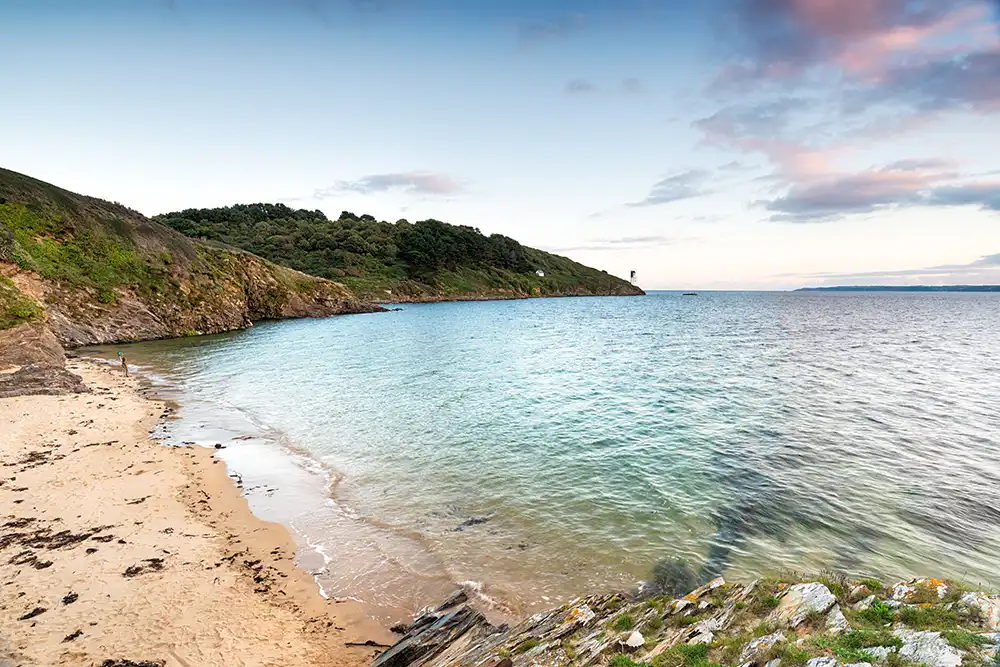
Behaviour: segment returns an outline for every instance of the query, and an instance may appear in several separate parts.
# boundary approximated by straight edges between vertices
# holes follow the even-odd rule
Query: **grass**
[[[0,223],[12,231],[14,238],[13,259],[22,269],[35,272],[44,278],[72,287],[93,289],[101,303],[113,303],[117,300],[116,287],[128,286],[144,294],[160,293],[165,289],[165,273],[160,269],[156,269],[124,237],[109,233],[115,225],[109,223],[107,228],[94,225],[78,226],[67,224],[54,215],[40,213],[20,204],[10,202],[0,205]]]
[[[655,635],[661,632],[664,626],[663,619],[657,615],[646,621],[642,629],[645,634]]]
[[[761,661],[765,663],[771,660],[778,659],[782,667],[803,667],[812,656],[809,652],[789,642],[781,642],[772,647],[767,654],[766,658]]]
[[[993,644],[992,640],[976,634],[960,629],[942,630],[942,637],[955,648],[964,651],[970,651],[981,648],[985,646]]]
[[[4,276],[0,275],[0,330],[11,328],[21,324],[43,320],[43,310],[39,304],[23,295],[9,279]]]
[[[899,609],[898,618],[902,623],[914,630],[930,630],[939,631],[956,629],[961,623],[961,618],[955,610],[939,606],[922,607],[916,606],[906,606]]]
[[[883,584],[878,579],[872,578],[864,578],[859,581],[859,584],[866,586],[873,594],[877,594],[883,589]]]
[[[615,618],[612,623],[612,628],[619,632],[623,632],[635,629],[636,622],[635,619],[631,614],[623,613]]]
[[[890,624],[895,620],[896,614],[895,610],[879,600],[874,600],[868,608],[858,612],[854,616],[855,621],[865,625],[871,626],[884,627]]]
[[[618,655],[614,656],[609,663],[609,667],[648,667],[647,663],[636,662],[627,656],[619,653]]]
[[[823,652],[828,652],[837,657],[839,662],[845,664],[875,661],[875,657],[869,653],[866,649],[885,646],[894,648],[898,650],[902,645],[902,641],[886,630],[854,630],[833,636],[827,635],[817,636],[812,639],[811,645]]]
[[[772,580],[766,580],[761,582],[752,601],[749,606],[749,612],[756,616],[765,616],[779,606],[780,601],[777,595],[779,582]]]
[[[536,638],[530,638],[521,642],[513,649],[513,653],[517,655],[524,654],[540,645],[541,641]]]
[[[850,649],[838,648],[835,652],[839,662],[843,664],[872,663],[876,662],[876,657],[867,651],[860,649]]]
[[[887,631],[853,630],[840,634],[834,641],[835,648],[852,649],[859,649],[884,646],[898,649],[902,647],[902,641]]]
[[[708,644],[682,644],[673,646],[654,658],[651,663],[651,667],[719,667],[717,663],[710,662],[707,657],[710,648]]]

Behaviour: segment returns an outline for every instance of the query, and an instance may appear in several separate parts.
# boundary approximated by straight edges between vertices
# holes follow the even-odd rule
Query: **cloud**
[[[852,214],[870,213],[880,208],[923,203],[921,193],[946,176],[942,174],[914,169],[899,169],[890,166],[879,170],[871,170],[855,174],[842,175],[793,185],[785,195],[765,203],[765,208],[774,214],[771,220],[793,222],[822,222]]]
[[[400,190],[407,193],[433,195],[447,195],[456,194],[462,191],[463,187],[446,175],[425,171],[411,171],[413,172],[392,173],[368,175],[354,181],[341,181],[330,187],[316,190],[313,195],[315,199],[323,199],[340,195],[346,192],[369,194],[394,190]]]
[[[570,81],[566,84],[565,91],[568,94],[586,94],[596,92],[597,88],[592,82],[584,79],[575,79]]]
[[[626,94],[635,95],[643,94],[647,91],[644,85],[638,78],[633,77],[629,77],[622,80],[620,84],[620,90]]]
[[[954,165],[950,161],[938,159],[904,159],[892,163],[882,168],[803,181],[793,185],[780,197],[760,203],[772,214],[771,220],[797,223],[826,222],[851,215],[872,213],[882,209],[918,206],[940,207],[963,206],[975,206],[987,211],[1000,211],[1000,181],[963,181],[958,173],[948,170]]]
[[[710,194],[712,190],[706,189],[706,184],[709,178],[709,174],[706,170],[694,169],[667,177],[654,184],[646,198],[640,201],[628,203],[627,207],[639,207],[659,205]]]
[[[1000,281],[1000,253],[983,256],[976,260],[966,264],[956,264],[938,265],[924,268],[844,273],[825,272],[794,276],[807,280],[818,280],[828,285],[839,284],[866,284],[883,283],[896,281],[910,283],[932,281],[938,284],[973,283],[987,283]],[[781,277],[793,277],[787,274]]]
[[[549,21],[539,22],[523,22],[517,25],[517,40],[520,45],[526,47],[534,46],[543,42],[564,38],[584,28],[586,20],[582,14],[572,14]]]
[[[940,38],[957,30],[972,31],[978,38],[977,23],[989,20],[991,9],[984,0],[852,0],[848,4],[834,0],[738,0],[724,27],[726,43],[734,45],[732,62],[723,69],[716,84],[721,87],[739,87],[769,79],[789,80],[804,76],[817,67],[834,66],[849,76],[861,77],[868,76],[905,59],[938,50]]]
[[[621,250],[629,250],[660,247],[671,245],[681,242],[693,240],[688,238],[653,235],[641,235],[637,236],[626,236],[614,238],[602,238],[590,240],[579,245],[551,248],[547,248],[553,252],[596,251]]]
[[[1000,181],[993,181],[950,186],[944,186],[936,188],[928,195],[926,203],[932,206],[953,206],[974,205],[986,210],[1000,212]]]
[[[897,160],[882,167],[852,172],[838,167],[850,157],[900,134],[924,129],[947,113],[1000,114],[1000,3],[985,0],[730,0],[731,12],[725,12],[728,58],[707,92],[722,103],[715,112],[692,123],[708,146],[764,156],[774,169],[765,182],[771,190],[760,203],[775,221],[818,222],[906,206],[976,206],[988,211],[998,211],[996,185],[961,172],[961,166],[938,158]]]
[[[848,110],[861,111],[877,104],[903,104],[918,112],[931,112],[958,109],[989,113],[1000,111],[1000,50],[986,52],[972,53],[942,61],[934,61],[902,66],[891,69],[872,84],[852,92],[847,98]]]

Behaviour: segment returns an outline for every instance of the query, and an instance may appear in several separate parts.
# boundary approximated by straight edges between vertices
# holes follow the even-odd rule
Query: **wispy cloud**
[[[596,92],[597,88],[595,84],[588,80],[578,78],[568,82],[565,87],[565,92],[572,95],[581,94],[586,94]]]
[[[640,201],[628,203],[627,207],[639,207],[659,205],[702,196],[713,192],[706,187],[710,175],[706,170],[694,169],[667,177],[654,184],[646,198]]]
[[[961,167],[936,158],[900,161],[860,171],[839,169],[850,153],[868,148],[880,140],[925,128],[946,113],[1000,114],[1000,6],[992,0],[851,0],[849,12],[842,2],[827,0],[732,0],[733,11],[725,15],[730,58],[706,92],[722,102],[717,111],[693,123],[710,146],[764,156],[774,170],[769,179],[779,195],[760,203],[777,220],[792,222],[828,221],[893,207],[975,205],[986,210],[997,210],[995,186],[991,183],[963,182]]]
[[[827,285],[840,284],[851,285],[889,283],[896,281],[909,284],[921,282],[932,282],[937,284],[976,283],[988,283],[1000,281],[1000,253],[985,256],[966,264],[951,264],[912,269],[889,270],[847,273],[825,272],[792,276],[786,273],[783,277],[797,277],[805,280],[818,281]]]
[[[447,175],[426,171],[405,172],[368,175],[353,181],[340,181],[332,186],[314,191],[313,197],[318,200],[341,195],[346,192],[352,192],[364,194],[397,190],[409,193],[431,195],[447,195],[456,194],[462,191],[462,186]]]
[[[620,82],[620,89],[623,93],[631,95],[640,95],[646,93],[646,88],[642,81],[634,77],[627,77]]]
[[[520,45],[526,47],[534,46],[545,41],[564,38],[584,28],[586,22],[583,14],[572,14],[548,21],[538,22],[523,22],[517,25],[517,40]]]

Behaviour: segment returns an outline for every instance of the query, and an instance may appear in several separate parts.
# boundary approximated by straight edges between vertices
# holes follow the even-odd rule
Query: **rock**
[[[422,616],[411,625],[406,635],[392,647],[379,655],[372,664],[372,667],[402,667],[427,661],[447,650],[451,644],[461,640],[473,641],[471,635],[490,634],[496,630],[489,624],[481,613],[464,606],[452,612],[438,616]]]
[[[637,650],[643,646],[645,642],[643,635],[638,631],[632,631],[626,639],[622,642],[625,647],[630,650],[633,651]]]
[[[862,611],[871,607],[872,603],[876,600],[876,595],[870,595],[863,599],[852,605],[852,609],[856,611]]]
[[[468,601],[468,596],[465,590],[459,590],[454,593],[437,607],[434,611],[441,612]]]
[[[947,583],[942,580],[930,578],[918,578],[905,583],[897,583],[890,588],[890,594],[892,599],[900,602],[909,603],[916,602],[922,593],[928,593],[932,595],[936,595],[937,599],[942,599],[946,595],[948,588]]]
[[[64,351],[46,323],[35,322],[0,331],[0,399],[24,395],[49,394],[54,395],[89,392],[80,378],[66,370]]]
[[[754,639],[745,645],[740,654],[739,663],[755,662],[777,644],[786,641],[783,632],[779,631]]]
[[[899,652],[900,657],[908,661],[930,667],[959,667],[962,662],[962,655],[943,639],[939,632],[925,631],[897,630],[893,633],[902,640],[903,645]]]
[[[837,667],[837,661],[832,657],[821,657],[809,659],[806,664],[806,667]]]
[[[982,592],[966,593],[960,601],[964,603],[977,608],[982,612],[987,629],[991,632],[995,632],[1000,631],[1000,596],[990,596]]]
[[[849,623],[838,605],[835,604],[827,615],[825,627],[827,631],[833,634],[839,633],[850,629]]]
[[[561,630],[560,635],[564,634],[568,631],[578,626],[585,625],[595,618],[596,614],[588,605],[584,604],[571,608],[568,612],[565,617],[562,624],[564,630]]]
[[[857,602],[870,596],[874,597],[873,592],[867,585],[862,584],[852,588],[849,597],[849,602]]]
[[[811,612],[825,613],[836,603],[836,599],[826,586],[817,582],[802,584],[798,584],[791,586],[782,598],[778,607],[768,616],[768,621],[794,628],[801,624]]]
[[[896,652],[896,647],[876,646],[878,647],[869,647],[862,650],[870,655],[879,663],[883,663],[887,661],[890,654]]]
[[[764,667],[779,667],[781,660],[779,659],[774,659],[766,663]]]

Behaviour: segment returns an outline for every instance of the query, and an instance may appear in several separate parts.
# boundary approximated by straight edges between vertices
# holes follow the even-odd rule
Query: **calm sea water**
[[[662,559],[681,559],[704,577],[718,572],[737,579],[785,569],[816,571],[824,568],[889,577],[928,574],[997,586],[1000,573],[1000,294],[925,294],[704,293],[696,297],[661,293],[637,298],[591,298],[413,305],[392,313],[270,323],[229,335],[127,346],[126,353],[174,390],[182,408],[165,435],[175,441],[224,442],[223,456],[262,515],[291,525],[303,547],[303,559],[330,595],[355,597],[380,606],[411,611],[465,582],[502,610],[519,613],[585,592],[636,584]]]

